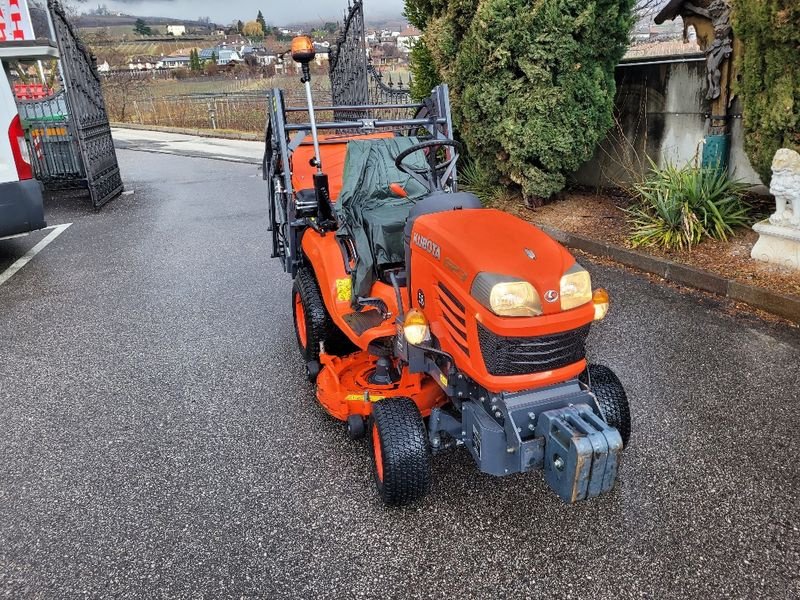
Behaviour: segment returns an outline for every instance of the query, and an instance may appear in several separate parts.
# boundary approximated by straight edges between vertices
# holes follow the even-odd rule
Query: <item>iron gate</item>
[[[363,0],[353,0],[352,4],[348,1],[348,7],[338,39],[331,49],[329,59],[329,68],[332,102],[334,106],[354,106],[372,104],[406,104],[411,102],[410,87],[410,80],[404,84],[401,78],[396,83],[390,76],[387,83],[383,81],[383,75],[377,70],[368,57],[363,12]],[[363,111],[334,110],[334,121],[355,120],[365,117]],[[397,114],[396,118],[405,118],[407,114]]]
[[[348,8],[340,34],[335,45],[331,47],[329,62],[332,102],[334,106],[363,105],[368,104],[367,69],[367,60],[363,8],[363,0],[355,0],[351,6],[348,2]],[[334,121],[341,121],[360,118],[364,114],[345,111],[334,111]]]
[[[53,35],[59,48],[62,82],[66,94],[69,117],[69,127],[76,137],[86,184],[94,207],[99,207],[118,196],[123,191],[123,187],[102,92],[100,80],[92,54],[82,42],[68,20],[60,3],[56,0],[48,0],[48,12],[50,17]]]

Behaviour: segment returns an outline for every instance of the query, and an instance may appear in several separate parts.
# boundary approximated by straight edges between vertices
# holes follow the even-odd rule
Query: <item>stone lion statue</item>
[[[776,211],[768,218],[771,224],[800,228],[800,154],[792,149],[780,148],[775,155],[771,167],[773,175],[771,180],[770,191],[776,198]]]

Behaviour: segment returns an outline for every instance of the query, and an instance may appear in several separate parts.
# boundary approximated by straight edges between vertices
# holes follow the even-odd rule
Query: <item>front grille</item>
[[[482,354],[487,371],[492,375],[499,376],[524,375],[560,368],[585,358],[585,343],[591,324],[573,330],[556,334],[536,337],[502,337],[495,334],[478,322],[479,340]]]
[[[463,351],[466,356],[470,356],[467,341],[465,310],[464,306],[452,292],[441,283],[438,283],[439,292],[438,295],[439,304],[444,321],[446,330],[455,344]]]

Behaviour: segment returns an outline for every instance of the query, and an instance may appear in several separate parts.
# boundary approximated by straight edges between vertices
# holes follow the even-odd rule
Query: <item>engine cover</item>
[[[515,216],[495,209],[471,208],[451,209],[411,216],[406,226],[406,261],[409,266],[409,293],[412,305],[424,312],[441,347],[455,358],[459,368],[487,389],[494,391],[516,391],[557,383],[575,377],[585,368],[583,342],[594,314],[591,304],[565,311],[561,310],[559,298],[561,276],[576,262],[571,254],[558,243],[533,225]],[[500,317],[470,295],[474,279],[481,271],[530,282],[542,300],[542,315],[534,317]],[[549,348],[554,351],[551,361],[538,364],[539,356],[534,356],[530,365],[521,365],[514,355],[518,346],[523,356]],[[505,348],[505,353],[492,352],[490,348]],[[514,368],[505,368],[509,360]],[[428,198],[419,202],[424,206]]]

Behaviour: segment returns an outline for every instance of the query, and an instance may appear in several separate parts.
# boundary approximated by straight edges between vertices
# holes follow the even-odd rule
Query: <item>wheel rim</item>
[[[384,473],[383,472],[382,453],[381,448],[380,437],[377,426],[373,425],[372,432],[373,447],[375,460],[376,470],[379,481],[383,482]]]
[[[307,329],[305,316],[305,312],[300,295],[295,293],[294,309],[295,307],[295,321],[297,330],[298,338],[302,347],[305,349],[307,345]]]

